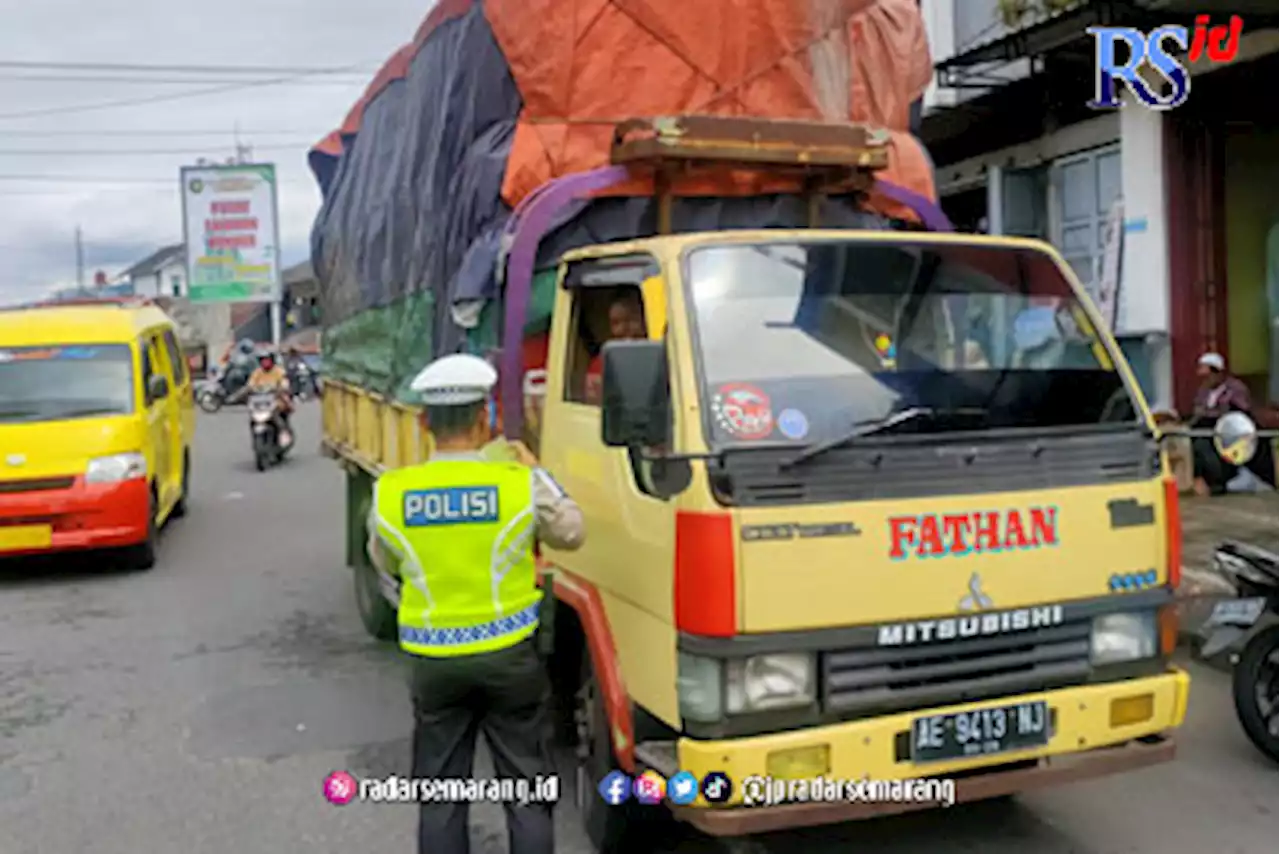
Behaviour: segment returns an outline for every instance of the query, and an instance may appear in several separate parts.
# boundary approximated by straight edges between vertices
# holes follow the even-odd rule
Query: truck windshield
[[[127,345],[103,345],[0,348],[0,423],[31,422],[131,413],[134,408],[132,353]]]
[[[687,256],[687,285],[691,301],[709,437],[713,444],[783,441],[809,445],[842,436],[855,424],[889,419],[877,435],[1003,428],[1034,428],[1136,423],[1138,409],[1071,286],[1050,255],[1035,250],[978,244],[898,242],[758,243],[695,248]],[[912,410],[929,417],[894,417]]]

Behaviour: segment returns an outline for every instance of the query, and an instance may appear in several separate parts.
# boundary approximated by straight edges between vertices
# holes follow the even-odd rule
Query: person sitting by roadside
[[[1200,380],[1189,425],[1192,429],[1213,429],[1219,418],[1233,410],[1251,415],[1252,402],[1249,390],[1239,378],[1228,372],[1223,356],[1215,352],[1206,352],[1198,359],[1197,370]],[[1199,495],[1224,494],[1227,490],[1227,484],[1237,476],[1240,468],[1221,458],[1211,438],[1194,438],[1192,442],[1195,492]],[[1245,467],[1259,479],[1275,489],[1276,483],[1276,472],[1270,441],[1259,441],[1256,454]]]

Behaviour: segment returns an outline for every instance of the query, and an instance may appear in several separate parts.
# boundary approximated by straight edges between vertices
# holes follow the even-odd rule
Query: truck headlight
[[[90,459],[86,470],[85,479],[87,483],[116,483],[127,480],[145,478],[147,474],[147,464],[144,456],[139,453],[124,453]]]
[[[730,715],[782,708],[790,708],[807,705],[815,698],[815,658],[810,654],[785,653],[760,655],[728,662],[726,677],[727,710]]]
[[[1094,619],[1090,643],[1092,663],[1096,665],[1126,662],[1154,657],[1157,653],[1158,644],[1157,627],[1154,613],[1137,613],[1128,612],[1103,615]]]
[[[680,716],[686,720],[711,723],[723,718],[723,676],[722,665],[719,660],[679,652],[678,657],[677,691]]]

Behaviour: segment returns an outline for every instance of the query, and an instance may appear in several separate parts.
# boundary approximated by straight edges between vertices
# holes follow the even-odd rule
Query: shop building
[[[1005,24],[1000,0],[922,0],[938,77],[926,97],[920,133],[935,160],[943,207],[961,229],[1043,238],[1054,244],[1097,298],[1115,281],[1113,327],[1152,405],[1188,411],[1195,392],[1195,360],[1204,350],[1220,350],[1274,417],[1276,288],[1274,264],[1277,206],[1277,9],[1274,2],[1241,0],[1219,10],[1216,3],[1085,1],[1056,14]],[[1086,106],[1094,91],[1094,41],[1085,28],[1097,25],[1133,26],[1145,31],[1164,24],[1192,25],[1195,14],[1208,12],[1217,24],[1238,13],[1246,22],[1236,58],[1229,63],[1191,63],[1192,85],[1189,101],[1174,110],[1152,111],[1129,99],[1121,109],[1100,113]],[[1109,276],[1103,257],[1119,250],[1119,276]]]

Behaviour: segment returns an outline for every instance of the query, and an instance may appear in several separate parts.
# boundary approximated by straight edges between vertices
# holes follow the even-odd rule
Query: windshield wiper
[[[39,410],[27,409],[0,409],[0,420],[12,419],[17,420],[26,420],[41,414]]]
[[[882,418],[857,421],[843,434],[807,447],[795,456],[781,464],[781,468],[790,468],[859,438],[877,434],[904,424],[921,419],[935,420],[952,416],[979,417],[989,414],[987,409],[975,407],[938,409],[930,407],[911,407],[888,415]]]

